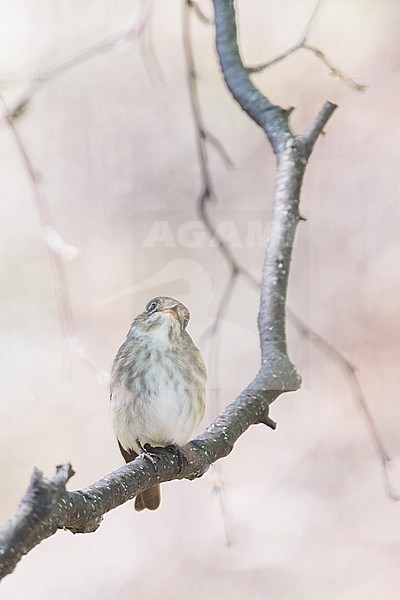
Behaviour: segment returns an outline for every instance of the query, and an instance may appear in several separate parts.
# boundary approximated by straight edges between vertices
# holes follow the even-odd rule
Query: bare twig
[[[188,0],[188,6],[193,9],[193,12],[202,23],[208,25],[213,23],[213,22],[212,18],[207,16],[199,5],[199,3],[195,0]]]
[[[42,189],[39,175],[32,162],[12,117],[11,117],[2,97],[0,95],[0,101],[5,109],[6,122],[16,144],[26,173],[29,181],[47,251],[52,277],[57,308],[66,350],[73,356],[77,358],[93,371],[101,384],[107,384],[109,380],[108,374],[99,368],[93,360],[89,358],[76,338],[75,331],[73,312],[69,294],[68,283],[63,260],[73,259],[78,256],[79,250],[73,246],[67,245],[56,230],[47,199]]]
[[[221,142],[212,134],[207,130],[204,124],[200,107],[196,81],[197,76],[190,33],[190,10],[193,6],[192,0],[184,0],[183,9],[183,38],[187,69],[187,75],[193,119],[195,123],[197,148],[200,162],[202,179],[204,186],[200,203],[210,200],[213,195],[213,191],[209,168],[206,143],[207,141],[211,143],[219,153],[221,157],[228,166],[232,166],[233,162]]]
[[[35,94],[42,85],[53,78],[74,67],[95,57],[105,53],[113,49],[119,45],[127,42],[140,35],[146,23],[148,6],[148,0],[138,0],[133,13],[127,26],[123,29],[116,33],[111,35],[100,41],[89,45],[77,52],[61,60],[55,62],[47,67],[40,67],[36,72],[17,92],[13,97],[7,99],[7,104],[0,115],[0,120],[8,116],[15,117],[19,116],[24,110]]]
[[[233,168],[234,164],[232,160],[228,154],[227,151],[219,139],[218,139],[208,131],[205,134],[205,139],[216,149],[224,163],[227,168]]]
[[[332,76],[338,78],[345,84],[351,87],[357,91],[362,92],[366,90],[368,86],[358,83],[348,75],[341,70],[337,67],[333,65],[329,58],[321,50],[314,46],[306,43],[305,42],[302,46],[303,49],[309,51],[319,58],[329,69]]]
[[[219,505],[223,520],[225,535],[225,543],[228,548],[234,545],[234,535],[232,519],[225,482],[220,471],[220,464],[217,462],[212,470],[213,484],[213,491],[217,496]]]
[[[378,457],[380,459],[385,488],[387,494],[392,500],[399,501],[400,497],[394,490],[390,481],[389,470],[389,465],[392,460],[387,451],[382,439],[375,419],[373,416],[357,374],[357,370],[355,366],[329,342],[319,334],[314,331],[299,318],[293,311],[288,308],[287,311],[288,316],[300,334],[319,348],[330,360],[334,361],[343,372],[348,380],[352,394],[365,420]]]
[[[299,38],[305,42],[307,40],[315,20],[316,16],[319,11],[324,0],[317,0],[316,4],[307,24],[302,36],[302,38]]]
[[[226,164],[233,165],[222,144],[205,129],[200,106],[197,85],[197,76],[191,37],[190,18],[195,6],[191,0],[186,0],[183,4],[183,18],[182,29],[186,63],[187,78],[193,119],[195,127],[196,142],[202,177],[202,190],[197,203],[204,223],[206,211],[206,204],[211,200],[213,192],[211,175],[209,167],[207,147],[207,141],[211,141],[224,159]],[[217,412],[218,408],[219,387],[218,376],[219,371],[218,364],[218,329],[227,307],[227,303],[233,288],[238,271],[232,266],[230,276],[226,288],[221,297],[215,318],[209,331],[211,338],[209,368],[209,378],[213,385],[214,392],[211,396]],[[227,545],[231,545],[232,536],[231,529],[227,524],[232,522],[230,515],[225,514],[228,504],[221,496],[226,494],[222,474],[220,469],[219,474],[220,485],[214,487],[216,493],[220,496],[219,505],[223,520]],[[223,253],[224,243],[219,247]]]
[[[100,369],[97,365],[86,353],[76,338],[72,307],[69,295],[67,278],[64,267],[63,260],[72,260],[79,254],[78,249],[65,243],[55,228],[47,200],[40,185],[40,178],[34,167],[24,144],[14,122],[24,111],[39,87],[56,76],[94,57],[107,52],[120,44],[124,43],[141,34],[146,23],[149,0],[138,0],[129,22],[125,28],[99,42],[89,45],[82,50],[45,68],[41,68],[37,72],[16,95],[6,101],[1,97],[1,106],[0,119],[5,119],[17,145],[27,174],[29,179],[45,242],[51,269],[57,306],[66,349],[69,355],[77,358],[96,374],[98,381],[103,385],[108,385],[110,375],[105,371]]]
[[[146,22],[146,0],[141,0],[136,6],[136,10],[127,27],[116,33],[111,35],[100,41],[92,44],[66,58],[56,62],[47,67],[43,67],[39,69],[33,81],[39,83],[47,82],[56,76],[80,64],[109,51],[119,45],[129,41],[140,34]]]
[[[307,41],[313,24],[317,14],[323,1],[324,0],[318,0],[306,26],[299,39],[297,43],[292,46],[285,51],[276,56],[270,60],[257,65],[247,67],[248,74],[258,73],[262,71],[271,66],[280,62],[304,46]]]
[[[157,82],[165,83],[165,77],[160,63],[154,48],[152,30],[152,26],[154,6],[153,0],[147,0],[148,4],[147,15],[142,28],[138,33],[139,45],[143,62],[147,66],[147,70],[151,81],[155,80]]]
[[[308,44],[309,35],[316,16],[321,6],[323,0],[318,0],[305,29],[296,43],[283,52],[273,58],[260,64],[246,67],[249,74],[254,74],[259,73],[272,66],[280,62],[301,49],[309,51],[319,58],[329,69],[332,76],[339,78],[342,82],[351,87],[357,91],[364,91],[367,86],[358,83],[353,79],[341,70],[333,65],[324,52],[312,45]]]

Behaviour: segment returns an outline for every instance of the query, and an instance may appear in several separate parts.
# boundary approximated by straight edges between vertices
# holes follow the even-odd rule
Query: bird
[[[180,447],[187,443],[204,416],[207,372],[201,354],[186,329],[190,318],[190,312],[180,301],[167,296],[158,296],[148,302],[144,311],[134,318],[125,341],[118,350],[112,366],[110,393],[112,422],[121,454],[127,463],[143,453],[150,457],[152,448]],[[156,510],[161,500],[160,488],[158,484],[138,494],[135,499],[135,510],[140,511],[144,509]]]

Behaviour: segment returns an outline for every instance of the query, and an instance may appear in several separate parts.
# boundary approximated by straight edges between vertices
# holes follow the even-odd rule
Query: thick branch
[[[290,130],[288,120],[289,112],[273,105],[267,99],[252,83],[239,55],[233,0],[214,0],[216,26],[217,30],[217,49],[224,78],[233,96],[254,121],[261,126],[269,138],[277,159],[277,170],[271,230],[264,262],[259,317],[258,321],[259,325],[263,365],[274,362],[277,369],[277,385],[279,386],[280,373],[287,369],[291,370],[293,377],[293,389],[297,389],[300,381],[286,354],[285,312],[287,284],[296,228],[299,220],[298,208],[300,192],[307,161],[316,140],[336,106],[330,103],[326,103],[305,136],[296,136]]]
[[[75,533],[86,533],[95,531],[99,526],[104,514],[133,498],[136,494],[155,484],[183,478],[191,480],[201,476],[207,471],[210,464],[230,453],[237,439],[254,423],[261,422],[269,404],[274,400],[277,394],[258,390],[258,384],[251,385],[230,405],[221,414],[203,434],[185,446],[184,451],[187,461],[181,469],[178,457],[166,451],[159,454],[157,471],[152,463],[142,456],[99,480],[83,490],[67,492],[65,488],[66,481],[74,474],[70,465],[58,466],[56,475],[51,479],[46,479],[40,471],[35,469],[28,489],[15,513],[0,529],[0,579],[13,571],[20,559],[43,540],[51,536],[59,529],[67,529]]]
[[[233,0],[213,0],[215,10],[216,38],[216,45],[222,71],[227,87],[245,112],[259,125],[265,130],[276,153],[287,139],[291,138],[288,123],[288,111],[271,103],[254,85],[251,81],[247,71],[244,67],[240,56],[237,41],[237,32]]]

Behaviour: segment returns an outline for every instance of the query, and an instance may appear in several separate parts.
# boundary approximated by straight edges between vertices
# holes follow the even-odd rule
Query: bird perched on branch
[[[169,297],[161,296],[153,299],[148,303],[145,310],[134,319],[124,343],[120,348],[114,360],[111,379],[111,409],[113,424],[120,450],[126,462],[133,461],[141,452],[150,455],[152,447],[184,446],[204,416],[206,369],[200,353],[186,330],[190,317],[189,311],[181,302]],[[158,484],[136,495],[135,509],[140,511],[146,508],[154,511],[160,504],[160,486]]]

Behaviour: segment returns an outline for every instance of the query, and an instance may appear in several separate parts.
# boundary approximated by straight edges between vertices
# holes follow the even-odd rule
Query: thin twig
[[[138,0],[133,13],[127,26],[123,29],[116,33],[111,35],[100,41],[89,45],[77,52],[46,67],[42,67],[36,70],[36,72],[15,96],[7,100],[7,106],[0,115],[0,120],[8,116],[17,117],[26,107],[40,87],[55,77],[74,67],[95,57],[105,53],[126,42],[140,35],[146,23],[148,6],[148,0]]]
[[[76,338],[72,306],[69,293],[68,282],[64,265],[64,260],[74,258],[79,254],[78,249],[65,243],[56,230],[50,208],[46,197],[42,189],[38,172],[34,167],[24,143],[1,95],[0,99],[6,115],[5,119],[11,134],[17,146],[24,168],[29,181],[32,195],[42,231],[50,266],[57,308],[66,350],[72,356],[76,357],[88,367],[94,373],[101,384],[107,385],[109,380],[109,374],[100,368],[86,353]]]
[[[111,35],[100,41],[92,44],[66,58],[60,60],[47,67],[43,67],[39,69],[34,79],[34,82],[42,83],[48,81],[54,77],[84,62],[109,51],[122,43],[127,42],[140,34],[146,23],[148,2],[145,0],[139,0],[131,17],[127,26],[123,29],[116,33]]]
[[[15,125],[14,121],[25,109],[40,86],[60,74],[82,63],[108,51],[123,43],[141,34],[145,26],[147,18],[147,12],[150,6],[149,0],[138,0],[127,26],[119,32],[107,37],[101,41],[90,45],[66,58],[56,62],[46,68],[40,68],[21,91],[6,103],[1,96],[2,111],[0,117],[5,119],[16,143],[29,179],[45,242],[50,264],[57,307],[66,349],[69,355],[77,358],[91,370],[102,385],[108,385],[109,379],[109,373],[99,368],[95,361],[88,356],[76,338],[72,306],[69,295],[68,284],[63,259],[74,259],[78,253],[77,249],[66,244],[56,230],[47,200],[40,186],[40,180]]]
[[[199,3],[195,0],[188,0],[188,4],[191,9],[193,9],[194,14],[198,17],[199,21],[207,25],[212,24],[213,22],[212,18],[207,16],[199,5]]]
[[[205,341],[209,338],[215,336],[218,332],[221,321],[227,308],[228,303],[232,295],[234,286],[239,272],[232,270],[220,298],[213,322],[209,328],[203,333],[200,342]]]
[[[201,212],[205,211],[205,204],[211,200],[213,192],[212,183],[208,160],[207,146],[206,141],[211,141],[224,159],[226,164],[232,164],[229,157],[222,144],[214,136],[209,134],[204,125],[199,100],[197,86],[197,76],[192,43],[190,23],[191,14],[196,5],[190,0],[185,0],[183,7],[183,15],[182,30],[184,45],[187,77],[193,118],[195,127],[196,141],[202,177],[203,189],[199,198],[198,205]],[[213,322],[211,335],[209,378],[213,383],[215,392],[212,396],[217,409],[219,396],[218,367],[218,328],[227,307],[227,300],[230,296],[238,272],[233,268],[226,288],[221,297],[215,318]],[[223,520],[227,545],[231,545],[232,539],[231,527],[227,527],[232,521],[231,516],[226,514],[227,508],[227,503],[222,497],[225,493],[225,486],[222,484],[214,489],[219,496],[219,504]],[[220,470],[219,475],[220,482],[224,481]]]
[[[310,32],[318,11],[323,1],[324,0],[318,0],[306,26],[299,39],[294,45],[290,47],[285,51],[276,56],[270,60],[257,65],[245,67],[250,74],[258,73],[273,65],[278,63],[297,51],[304,46],[308,39]]]
[[[318,0],[305,29],[297,42],[286,50],[269,60],[259,64],[247,67],[248,74],[254,74],[259,73],[285,59],[299,50],[303,49],[313,53],[318,58],[328,67],[332,76],[339,78],[342,82],[356,90],[362,92],[368,87],[358,83],[340,69],[334,66],[325,53],[315,46],[308,44],[309,35],[316,16],[322,4],[323,0]]]
[[[370,436],[375,447],[376,452],[381,464],[385,488],[388,496],[395,501],[400,501],[400,496],[396,494],[390,481],[389,466],[392,460],[387,451],[381,436],[375,419],[373,416],[357,374],[357,370],[355,366],[327,340],[304,323],[289,307],[287,311],[288,316],[299,333],[319,348],[331,361],[335,362],[342,371],[347,379],[354,398],[366,422]]]
[[[303,37],[302,38],[303,42],[306,42],[310,33],[311,29],[313,25],[318,12],[324,0],[318,0],[310,17],[305,29],[303,33]]]
[[[321,60],[330,70],[330,74],[334,77],[336,77],[342,81],[342,82],[350,87],[353,87],[357,91],[362,92],[366,90],[368,86],[358,83],[348,75],[338,68],[334,66],[328,57],[321,50],[316,47],[309,44],[304,43],[302,46],[303,49],[311,52]]]
[[[225,482],[221,472],[220,464],[218,462],[213,465],[211,473],[213,480],[213,492],[217,495],[219,506],[223,519],[225,538],[225,543],[227,547],[232,547],[234,543],[234,534],[232,518],[232,513],[229,507],[228,495],[227,495]]]
[[[309,149],[312,149],[317,139],[323,130],[326,123],[329,119],[333,113],[335,109],[335,105],[329,103],[325,103],[314,120],[309,128],[305,134],[300,137],[306,144]]]
[[[197,86],[197,76],[191,40],[190,27],[190,14],[194,4],[189,0],[184,0],[183,7],[183,21],[182,25],[184,49],[186,59],[187,71],[187,75],[193,119],[194,119],[196,134],[196,142],[200,165],[203,184],[204,188],[201,202],[210,200],[213,196],[213,190],[209,167],[206,143],[207,140],[215,147],[226,164],[233,167],[233,163],[223,145],[213,134],[209,133],[204,124],[200,107]]]
[[[204,133],[205,138],[217,151],[224,163],[227,168],[233,168],[234,164],[233,160],[229,156],[227,151],[219,139],[218,139],[211,133],[208,131]]]
[[[148,5],[147,16],[143,26],[138,36],[139,45],[143,62],[147,67],[147,69],[151,82],[158,82],[165,83],[165,77],[161,65],[154,48],[152,30],[152,26],[154,6],[153,0],[148,0]]]

